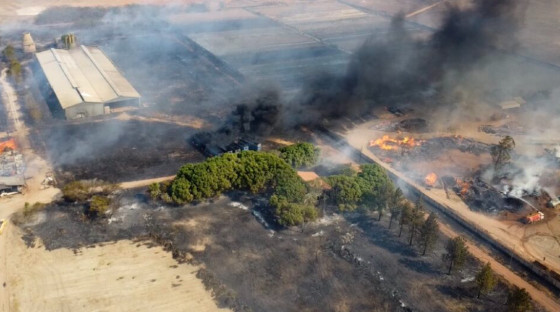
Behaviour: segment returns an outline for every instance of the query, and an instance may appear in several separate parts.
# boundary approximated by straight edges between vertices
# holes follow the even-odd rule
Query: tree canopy
[[[420,244],[423,249],[422,255],[425,255],[427,251],[432,249],[437,240],[439,229],[439,225],[437,220],[437,216],[432,212],[420,228],[420,233],[419,238]]]
[[[320,150],[310,143],[307,143],[297,143],[289,146],[283,147],[279,149],[280,153],[280,157],[294,168],[309,167],[315,165],[318,159],[320,154]]]
[[[513,289],[509,292],[507,301],[508,311],[515,312],[524,312],[530,310],[532,306],[532,301],[530,296],[528,292],[524,288],[520,288],[516,286],[513,286]]]
[[[464,264],[467,258],[468,252],[468,248],[466,245],[466,241],[462,236],[457,236],[456,238],[450,239],[446,247],[447,252],[444,256],[444,260],[448,261],[449,265],[448,274],[451,274],[452,270],[460,269]]]
[[[388,204],[390,213],[391,213],[389,224],[389,229],[391,228],[393,221],[398,219],[404,207],[403,201],[404,197],[401,189],[397,188],[393,193]]]
[[[510,136],[505,136],[498,144],[491,147],[491,153],[494,163],[495,168],[498,169],[502,167],[505,164],[510,161],[511,157],[511,153],[515,147],[515,143],[514,139]]]
[[[332,187],[329,197],[336,203],[341,211],[352,211],[359,207],[371,210],[384,210],[386,206],[390,196],[394,191],[394,187],[391,180],[387,175],[383,168],[375,164],[365,164],[360,166],[360,172],[354,176],[344,175],[338,175],[330,176],[327,180]]]
[[[91,198],[91,202],[88,211],[89,214],[93,216],[101,216],[106,213],[106,212],[109,208],[109,206],[111,202],[110,198],[103,196],[95,195]]]
[[[419,229],[422,224],[424,215],[424,209],[423,202],[421,197],[419,197],[410,213],[406,216],[410,219],[407,222],[409,229],[409,245],[413,245],[414,236]]]
[[[278,156],[271,153],[251,151],[244,151],[239,153],[228,153],[215,157],[209,158],[204,162],[193,164],[187,164],[181,167],[175,178],[161,197],[166,193],[177,204],[189,203],[195,200],[200,200],[217,196],[228,190],[244,190],[256,193],[268,190],[273,190],[273,196],[270,203],[274,207],[274,211],[279,223],[283,225],[294,225],[314,219],[317,215],[314,207],[310,205],[303,205],[302,202],[309,189],[294,169]],[[150,187],[150,194],[157,195],[159,191],[155,185]]]
[[[491,265],[488,261],[482,268],[476,276],[475,281],[478,289],[477,298],[480,298],[480,294],[486,294],[492,290],[493,290],[497,282],[496,278],[491,267]]]

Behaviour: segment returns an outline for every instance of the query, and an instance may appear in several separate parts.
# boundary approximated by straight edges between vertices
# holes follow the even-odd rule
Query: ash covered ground
[[[83,216],[83,207],[77,205],[53,204],[38,212],[20,225],[26,232],[24,239],[32,246],[35,237],[39,237],[47,249],[66,248],[76,249],[94,244],[121,239],[150,239],[167,247],[178,259],[203,264],[205,268],[197,273],[206,286],[213,289],[219,303],[239,311],[401,311],[409,309],[416,311],[449,311],[453,309],[475,311],[503,311],[506,289],[503,284],[484,300],[475,300],[476,290],[471,280],[477,270],[476,261],[472,261],[460,272],[451,276],[446,275],[446,266],[440,261],[444,248],[442,239],[433,252],[421,257],[417,249],[407,246],[406,229],[402,238],[397,238],[398,226],[389,231],[387,221],[376,222],[372,218],[358,215],[330,216],[300,228],[278,230],[254,215],[267,200],[242,193],[235,193],[207,202],[179,207],[167,207],[143,201],[142,195],[129,192],[119,195],[117,207],[109,218],[89,221]]]
[[[205,158],[197,151],[188,147],[187,138],[198,130],[186,126],[163,122],[146,120],[119,120],[115,119],[101,122],[91,122],[75,124],[64,124],[47,127],[35,131],[33,136],[37,150],[43,151],[52,162],[56,169],[57,176],[61,183],[77,179],[87,179],[96,178],[113,182],[120,182],[139,179],[145,179],[157,176],[166,176],[175,174],[179,167],[185,163],[200,161]]]

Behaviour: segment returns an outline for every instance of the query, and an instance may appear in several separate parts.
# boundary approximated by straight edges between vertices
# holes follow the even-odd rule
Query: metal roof
[[[139,94],[124,77],[100,48],[83,46],[69,50],[52,49],[35,54],[37,59],[47,78],[63,109],[82,103],[104,103],[113,102],[125,98],[140,98]]]
[[[20,186],[25,185],[25,181],[23,176],[19,175],[15,175],[17,176],[1,177],[0,178],[0,186],[3,187]]]

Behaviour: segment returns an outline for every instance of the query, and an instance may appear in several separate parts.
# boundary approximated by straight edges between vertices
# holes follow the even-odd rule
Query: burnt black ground
[[[253,311],[402,311],[401,302],[414,311],[504,311],[505,286],[501,283],[496,290],[482,300],[475,299],[476,291],[472,282],[460,282],[463,278],[473,277],[480,264],[473,260],[461,271],[448,276],[441,260],[445,238],[441,238],[434,251],[425,256],[420,256],[417,248],[408,246],[408,232],[404,230],[402,238],[397,238],[398,226],[394,225],[392,230],[387,230],[388,220],[377,221],[373,218],[357,214],[325,219],[321,222],[279,231],[270,230],[257,220],[251,211],[232,206],[233,200],[226,196],[212,201],[181,207],[164,207],[158,204],[144,202],[144,198],[132,192],[119,195],[120,208],[116,209],[110,219],[84,220],[81,206],[53,204],[38,214],[40,222],[20,225],[27,231],[26,239],[31,242],[34,235],[40,237],[47,249],[66,248],[76,249],[83,246],[121,239],[145,238],[157,232],[160,236],[168,238],[176,249],[192,255],[192,262],[203,264],[206,269],[199,275],[207,285],[215,290],[218,302],[224,306],[246,307]],[[244,194],[234,194],[235,202],[241,202],[250,208],[258,208],[267,200]]]
[[[187,138],[198,130],[178,125],[159,122],[132,120],[127,121],[117,120],[106,120],[102,122],[94,121],[74,124],[64,123],[36,130],[31,134],[36,150],[42,150],[54,166],[60,182],[75,179],[89,179],[96,178],[113,182],[119,182],[150,178],[157,176],[173,175],[186,162],[202,161],[204,157],[187,143]]]

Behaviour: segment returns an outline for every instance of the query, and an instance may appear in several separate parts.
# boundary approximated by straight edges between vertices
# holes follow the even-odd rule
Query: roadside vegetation
[[[99,180],[80,180],[70,182],[63,186],[62,190],[63,198],[66,202],[73,203],[81,203],[86,205],[85,215],[92,219],[105,216],[111,207],[113,194],[119,190],[119,185]]]

